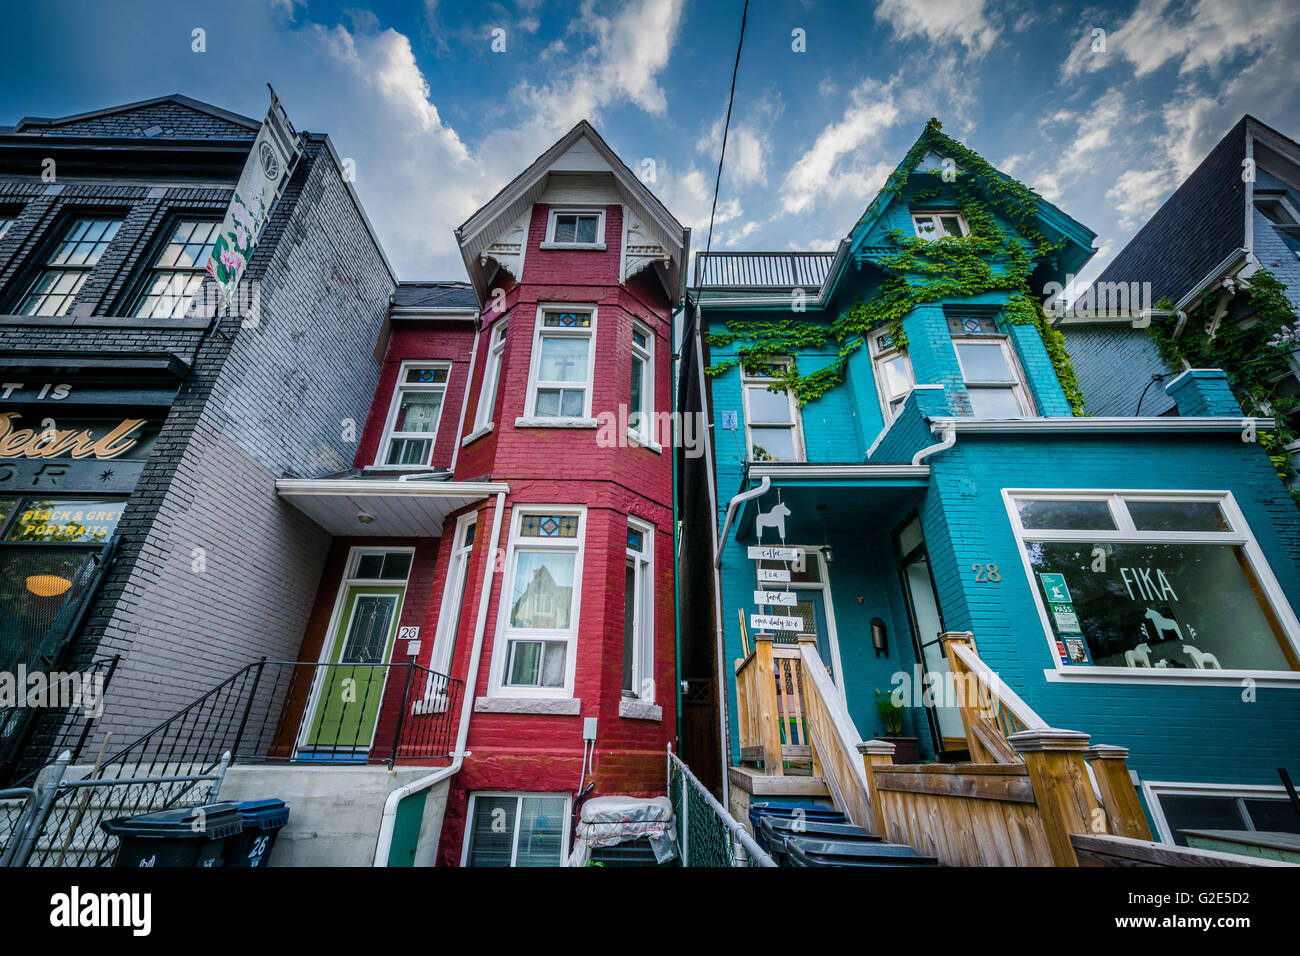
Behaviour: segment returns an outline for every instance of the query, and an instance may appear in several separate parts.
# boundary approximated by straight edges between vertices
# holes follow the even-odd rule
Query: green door
[[[348,587],[327,663],[333,666],[319,668],[315,683],[310,719],[305,723],[298,758],[330,760],[364,759],[373,740],[405,588],[401,586],[356,586]]]

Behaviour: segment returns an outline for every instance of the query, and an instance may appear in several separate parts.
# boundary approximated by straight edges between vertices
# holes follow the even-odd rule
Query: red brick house
[[[279,483],[279,493],[335,536],[303,648],[303,660],[414,660],[423,689],[396,688],[391,674],[375,696],[384,702],[364,715],[360,746],[448,766],[391,797],[376,859],[381,859],[404,800],[419,798],[419,844],[437,838],[439,865],[555,865],[567,856],[578,795],[658,795],[665,790],[665,748],[676,736],[672,462],[666,418],[671,409],[672,316],[681,298],[689,234],[585,121],[576,126],[456,231],[471,283],[403,283],[394,294],[379,386],[359,439],[354,472],[344,477]],[[447,756],[409,747],[410,729],[422,720],[454,721],[455,743]]]

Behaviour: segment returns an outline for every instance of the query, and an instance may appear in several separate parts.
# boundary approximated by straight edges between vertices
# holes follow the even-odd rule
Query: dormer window
[[[552,209],[549,214],[548,226],[546,239],[540,248],[605,249],[604,234],[604,211],[599,209]]]
[[[969,235],[969,230],[963,216],[957,211],[932,211],[928,212],[913,212],[912,216],[916,237],[927,240],[935,240],[946,237],[961,238]]]

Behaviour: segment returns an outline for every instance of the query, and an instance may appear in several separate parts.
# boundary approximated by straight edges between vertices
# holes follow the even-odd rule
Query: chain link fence
[[[777,866],[771,857],[755,843],[743,826],[722,807],[670,748],[668,752],[668,792],[673,805],[677,841],[682,865],[688,867]]]

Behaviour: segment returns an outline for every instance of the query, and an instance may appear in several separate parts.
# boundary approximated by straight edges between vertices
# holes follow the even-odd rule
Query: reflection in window
[[[568,801],[564,795],[527,795],[474,793],[472,797],[472,808],[465,864],[472,867],[553,867],[563,865]]]
[[[772,382],[767,370],[746,370],[742,379],[747,430],[749,443],[749,459],[755,461],[802,461],[803,457],[799,429],[799,414],[795,397],[785,388],[772,389]]]
[[[1017,499],[1016,504],[1022,525],[1027,529],[1103,530],[1115,530],[1115,524],[1106,500],[1061,500],[1027,499]]]

